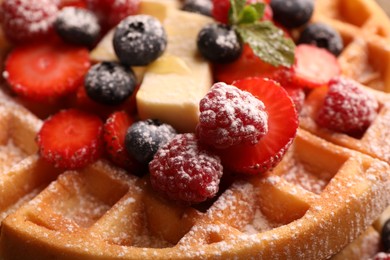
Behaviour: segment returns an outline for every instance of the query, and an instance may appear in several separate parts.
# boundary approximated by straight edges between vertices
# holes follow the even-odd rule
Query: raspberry
[[[2,26],[8,40],[17,43],[21,43],[33,40],[37,40],[46,35],[52,30],[52,26],[57,14],[58,10],[57,6],[54,1],[50,0],[4,0],[1,6]]]
[[[242,143],[255,144],[268,132],[268,116],[265,110],[264,103],[255,97],[250,92],[243,91],[234,86],[228,85],[224,83],[216,83],[200,102],[200,112],[199,123],[197,127],[197,133],[202,143],[208,144],[216,148],[225,148]]]
[[[154,189],[166,195],[171,199],[188,203],[198,203],[215,196],[218,191],[220,179],[222,177],[223,169],[219,157],[202,148],[194,134],[189,133],[178,135],[159,149],[154,158],[149,165],[151,183]]]
[[[331,80],[329,84],[329,89],[322,106],[319,111],[316,121],[318,125],[336,131],[345,133],[353,136],[362,134],[375,118],[377,114],[378,106],[379,106],[377,100],[369,93],[360,88],[358,83],[350,79],[339,77]]]

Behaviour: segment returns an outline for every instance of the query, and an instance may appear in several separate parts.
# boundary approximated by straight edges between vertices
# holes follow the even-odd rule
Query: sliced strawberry
[[[134,174],[138,175],[143,171],[143,166],[136,160],[128,154],[124,146],[125,142],[125,137],[127,130],[135,121],[135,119],[131,117],[124,111],[118,111],[111,114],[106,121],[104,125],[104,133],[103,135],[104,139],[105,149],[111,161],[117,165],[125,169]]]
[[[105,119],[108,118],[109,115],[118,110],[125,110],[128,114],[132,115],[136,113],[136,94],[139,88],[139,85],[133,93],[125,102],[121,104],[116,106],[112,106],[104,105],[93,100],[87,95],[84,85],[80,85],[76,91],[76,93],[70,100],[70,106],[78,108],[82,110],[88,111],[98,115]]]
[[[260,78],[248,78],[234,83],[234,85],[243,90],[250,92],[264,103],[266,111],[268,115],[268,131],[266,135],[262,137],[258,143],[254,145],[242,144],[230,147],[231,148],[221,149],[216,151],[221,157],[224,166],[229,170],[242,173],[253,174],[262,173],[269,169],[274,167],[281,159],[294,139],[298,126],[298,117],[292,101],[285,90],[276,82],[272,80]]]
[[[45,121],[37,136],[37,140],[40,154],[43,158],[54,165],[55,167],[67,169],[74,169],[83,167],[96,160],[102,155],[102,142],[103,122],[96,116],[73,108],[68,110],[62,110]]]
[[[37,44],[25,45],[14,48],[7,58],[5,65],[5,70],[4,74],[7,81],[13,91],[20,95],[32,100],[39,101],[48,101],[62,97],[76,90],[79,85],[83,82],[84,77],[90,66],[89,54],[88,49],[84,48],[70,46],[60,43],[41,43]]]
[[[298,85],[302,87],[316,88],[328,84],[331,79],[341,74],[341,68],[336,58],[333,54],[326,50],[313,45],[301,44],[296,47],[295,54],[295,59],[296,61],[293,67],[293,81]]]
[[[72,6],[72,7],[85,8],[87,7],[86,0],[60,0],[58,5],[60,9],[65,7]]]
[[[214,64],[214,76],[216,80],[230,84],[235,81],[243,79],[249,77],[258,77],[269,76],[279,69],[263,61],[255,55],[249,45],[245,44],[243,47],[243,51],[241,55],[238,59],[231,63],[221,64]]]

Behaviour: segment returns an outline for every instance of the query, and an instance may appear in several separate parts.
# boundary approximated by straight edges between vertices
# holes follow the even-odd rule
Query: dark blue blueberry
[[[197,46],[200,53],[208,60],[212,62],[219,63],[228,63],[233,61],[237,59],[240,55],[242,51],[242,44],[238,36],[234,30],[230,26],[222,24],[212,23],[202,28],[198,35],[197,40]]]
[[[343,41],[339,33],[332,27],[328,25],[321,23],[312,23],[307,26],[302,32],[298,41],[299,44],[302,43],[312,44],[322,48],[325,48],[336,56],[340,54],[343,49],[344,45],[343,46]]]
[[[290,29],[299,27],[307,23],[310,19],[313,13],[314,9],[314,0],[271,0],[270,5],[272,9],[273,13],[273,20],[279,23],[286,28]]]
[[[88,96],[97,102],[107,105],[118,105],[127,99],[134,92],[136,85],[136,77],[131,69],[114,62],[102,62],[91,67],[85,78],[85,89]]]
[[[385,223],[382,229],[381,235],[381,239],[384,251],[390,253],[390,219],[388,219]]]
[[[148,120],[142,121],[137,122],[130,126],[126,133],[125,140],[125,148],[129,154],[133,155],[136,160],[143,164],[146,164],[150,162],[157,151],[160,147],[169,141],[177,134],[174,128],[168,124],[164,124],[157,120],[152,120]]]
[[[154,17],[146,15],[134,15],[126,18],[119,23],[114,34],[113,44],[115,52],[121,62],[122,63],[128,66],[143,66],[149,64],[160,56],[161,56],[165,49],[167,44],[167,38],[166,33],[161,23]]]
[[[101,31],[99,23],[97,18],[94,13],[88,10],[80,8],[70,7],[65,7],[59,12],[57,17],[54,23],[54,27],[58,35],[66,42],[72,44],[85,46],[90,47],[94,45],[98,39]]]
[[[207,16],[211,16],[212,4],[211,0],[185,0],[182,7],[182,10],[186,11],[191,12],[202,14]]]

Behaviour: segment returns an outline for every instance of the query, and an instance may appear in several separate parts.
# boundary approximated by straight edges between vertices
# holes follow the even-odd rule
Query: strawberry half
[[[37,140],[41,157],[58,168],[69,169],[75,169],[83,167],[97,160],[102,154],[102,140],[103,124],[99,117],[89,113],[74,109],[62,110],[45,121],[37,136]]]
[[[144,167],[136,160],[131,156],[128,153],[125,148],[125,137],[127,130],[135,121],[135,119],[131,117],[124,111],[118,111],[111,114],[106,121],[104,125],[104,135],[103,133],[105,147],[105,151],[107,152],[108,156],[113,163],[129,171],[134,174],[139,175],[142,171]]]
[[[20,46],[13,49],[7,58],[5,65],[5,77],[12,90],[19,95],[35,101],[48,101],[62,97],[76,90],[79,85],[83,82],[84,76],[90,67],[89,52],[86,48],[75,47],[55,42],[57,43],[42,43]]]
[[[297,85],[304,87],[314,88],[323,86],[328,84],[331,79],[341,74],[341,68],[336,58],[333,54],[326,50],[313,45],[301,44],[296,47],[295,52],[295,59],[296,61],[292,69],[293,82]]]
[[[258,78],[249,78],[232,83],[238,88],[249,92],[263,102],[265,106],[265,110],[268,115],[268,131],[266,135],[262,137],[256,145],[242,144],[234,146],[224,149],[220,149],[216,151],[220,156],[222,160],[222,164],[229,170],[236,172],[250,174],[255,174],[262,173],[269,169],[273,168],[281,159],[291,144],[296,134],[298,126],[298,117],[292,101],[288,94],[278,83],[270,79]]]
[[[220,81],[229,84],[237,80],[240,80],[249,77],[260,77],[269,76],[276,72],[279,68],[273,66],[263,61],[258,57],[254,53],[251,48],[248,44],[244,44],[242,53],[240,57],[236,60],[230,63],[222,64],[214,64],[213,70],[216,81]]]

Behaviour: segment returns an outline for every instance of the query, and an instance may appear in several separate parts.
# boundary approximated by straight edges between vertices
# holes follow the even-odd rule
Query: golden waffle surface
[[[147,177],[143,179],[129,175],[105,161],[99,161],[79,171],[61,172],[42,161],[36,153],[35,135],[43,122],[2,94],[0,100],[0,216],[2,222],[0,240],[0,258],[11,259],[220,259],[326,259],[332,256],[336,259],[361,259],[371,257],[378,249],[378,232],[370,226],[390,202],[390,184],[389,147],[386,141],[388,126],[388,95],[378,91],[373,91],[381,104],[381,111],[377,120],[361,140],[353,140],[346,136],[336,137],[328,133],[321,133],[314,128],[309,115],[304,120],[292,147],[277,168],[263,176],[228,180],[217,199],[208,205],[196,208],[178,205],[162,198],[151,190]],[[382,11],[371,0],[317,0],[314,20],[322,20],[335,26],[342,34],[347,46],[339,58],[345,74],[356,79],[366,85],[384,91],[390,91],[388,67],[390,26]],[[306,112],[310,115],[311,106],[307,106]],[[362,13],[357,18],[352,13]]]

